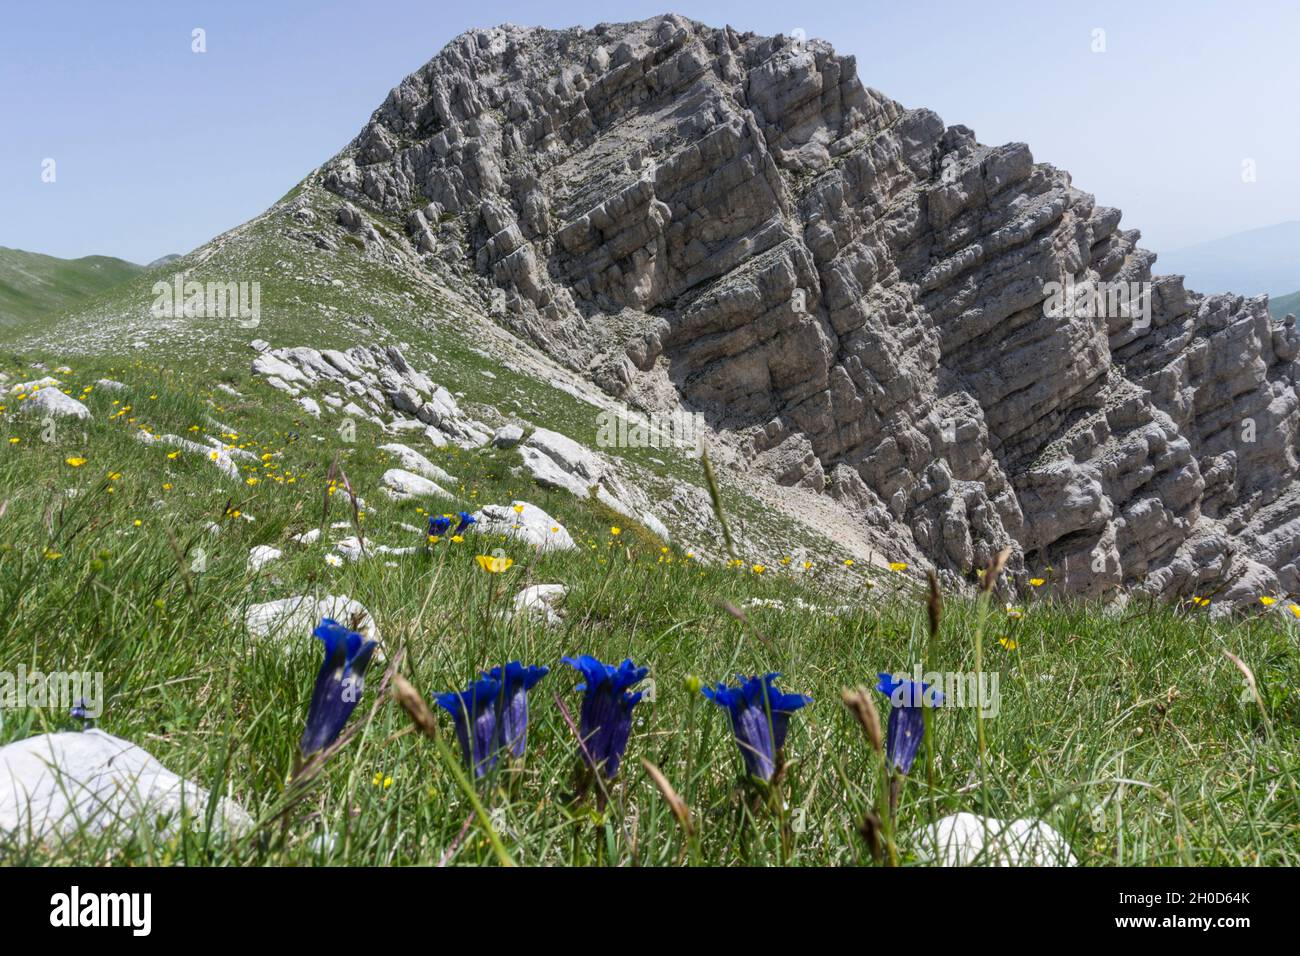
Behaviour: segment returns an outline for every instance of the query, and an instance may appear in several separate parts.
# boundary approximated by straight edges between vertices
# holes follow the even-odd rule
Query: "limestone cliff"
[[[848,520],[872,527],[889,555],[969,577],[997,549],[1010,543],[1018,576],[1050,572],[1066,592],[1107,598],[1135,590],[1171,597],[1212,593],[1232,601],[1271,590],[1300,591],[1300,491],[1297,487],[1297,332],[1270,320],[1265,298],[1197,295],[1176,276],[1153,276],[1154,255],[1062,170],[1036,163],[1024,143],[990,147],[926,109],[907,109],[860,82],[854,60],[819,42],[760,37],[668,15],[637,23],[558,31],[507,26],[464,34],[393,90],[356,140],[322,169],[323,184],[341,197],[338,225],[367,237],[366,214],[404,222],[411,249],[436,275],[470,264],[498,321],[616,395],[654,409],[677,403],[703,413],[738,465],[835,500]]]

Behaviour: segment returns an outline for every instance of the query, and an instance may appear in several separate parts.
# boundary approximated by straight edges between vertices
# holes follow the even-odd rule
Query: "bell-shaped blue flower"
[[[476,524],[477,520],[474,516],[464,511],[460,511],[458,515],[459,520],[454,532],[457,535],[461,534],[472,524]]]
[[[528,701],[527,692],[549,673],[549,668],[542,666],[524,666],[518,660],[488,671],[484,676],[499,681],[501,685],[501,697],[498,713],[498,739],[500,747],[507,750],[514,758],[521,758],[526,750],[528,717]]]
[[[442,537],[447,533],[451,525],[451,519],[443,515],[430,516],[428,523],[428,531],[427,533],[429,537]]]
[[[495,766],[500,748],[498,708],[502,690],[501,680],[485,674],[464,691],[443,693],[434,698],[435,703],[451,714],[464,759],[476,777],[481,777]]]
[[[526,748],[528,715],[527,692],[550,672],[545,666],[527,666],[515,661],[480,674],[480,678],[464,691],[443,693],[434,698],[436,704],[451,714],[466,764],[472,768],[477,777],[483,776],[496,765],[500,752],[504,749],[516,758],[523,757]]]
[[[886,757],[891,768],[904,775],[909,773],[924,735],[923,706],[936,707],[943,703],[943,694],[929,685],[895,677],[886,673],[880,673],[877,690],[889,698],[891,703],[886,735]]]
[[[777,756],[784,744],[791,714],[812,701],[810,697],[798,694],[782,693],[773,683],[778,673],[744,678],[738,675],[739,686],[730,687],[720,682],[714,687],[701,688],[704,696],[728,710],[735,740],[741,752],[747,773],[764,781],[770,781],[775,771]]]
[[[378,643],[368,639],[328,618],[323,618],[312,634],[324,643],[324,661],[318,673],[300,746],[303,756],[309,756],[327,747],[335,741],[361,698],[364,688],[364,676]]]
[[[585,680],[576,688],[584,693],[580,714],[579,729],[582,740],[581,754],[592,769],[603,767],[607,778],[612,780],[616,776],[630,734],[632,710],[642,697],[642,692],[628,692],[629,688],[643,680],[648,673],[649,667],[637,667],[627,658],[617,667],[606,664],[591,655],[582,655],[576,658],[564,657],[562,661],[580,672]]]

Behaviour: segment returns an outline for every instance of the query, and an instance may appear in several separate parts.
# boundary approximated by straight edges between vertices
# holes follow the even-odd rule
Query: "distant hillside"
[[[1233,292],[1250,296],[1266,292],[1272,295],[1286,295],[1300,287],[1300,221],[1292,221],[1240,233],[1181,249],[1160,253],[1155,271],[1160,274],[1180,274],[1185,276],[1187,287],[1208,292]]]
[[[66,310],[102,291],[144,271],[145,267],[116,258],[103,256],[91,256],[69,260],[0,246],[0,328],[14,328]]]
[[[1288,295],[1270,298],[1269,308],[1272,316],[1279,319],[1289,314],[1300,314],[1300,290]]]

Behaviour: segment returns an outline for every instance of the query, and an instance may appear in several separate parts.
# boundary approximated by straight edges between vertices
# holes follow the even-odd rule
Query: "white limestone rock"
[[[599,454],[562,434],[540,428],[535,430],[519,448],[524,464],[536,481],[546,487],[565,489],[579,498],[589,498],[591,489],[595,487],[597,500],[619,513],[638,520],[642,515],[627,501],[632,495],[615,473],[611,464]]]
[[[275,377],[286,383],[293,383],[310,384],[310,379],[298,367],[270,353],[262,353],[254,360],[251,367],[253,373],[266,377]]]
[[[136,439],[146,444],[160,444],[201,456],[215,466],[229,479],[240,479],[240,474],[238,467],[220,442],[215,442],[215,447],[207,446],[179,436],[168,434],[157,436],[140,429],[135,434]]]
[[[558,608],[567,594],[568,588],[562,584],[539,584],[527,587],[513,597],[511,618],[529,616],[538,618],[549,627],[562,623],[564,613]]]
[[[511,423],[501,427],[492,435],[492,445],[498,448],[507,449],[515,447],[523,439],[524,431],[519,425]]]
[[[322,618],[330,618],[356,631],[369,639],[380,640],[378,628],[370,612],[359,602],[347,596],[327,595],[319,599],[308,595],[297,595],[292,597],[251,605],[245,613],[245,628],[254,637],[287,640],[307,640]]]
[[[1054,829],[1042,821],[1021,819],[1008,822],[964,812],[940,818],[932,827],[921,831],[917,848],[927,859],[944,866],[1077,866],[1077,861],[1065,839]]]
[[[526,542],[541,551],[561,551],[574,550],[576,546],[566,528],[541,508],[524,501],[515,501],[510,505],[489,505],[472,515],[477,520],[470,528],[481,534],[501,534]]]
[[[22,411],[28,415],[49,416],[85,420],[91,417],[90,410],[79,401],[65,394],[56,387],[44,387],[29,396],[22,405]]]
[[[168,818],[162,834],[174,834],[185,813],[201,823],[206,817],[212,796],[196,784],[174,774],[141,747],[97,729],[80,732],[66,732],[36,735],[0,748],[0,832],[19,842],[51,843],[79,832],[94,834],[155,835],[160,818]],[[252,818],[233,800],[219,797],[213,818],[214,829],[231,834],[243,833],[252,825]]]
[[[378,450],[385,452],[395,458],[404,470],[414,473],[435,482],[446,484],[455,484],[458,480],[440,467],[434,464],[424,455],[405,445],[398,443],[389,443],[378,446]]]
[[[56,388],[62,384],[59,379],[50,376],[46,376],[39,379],[17,383],[9,387],[10,394],[17,394],[30,393],[35,389],[39,390],[49,388]]]
[[[415,473],[401,469],[388,469],[381,478],[381,486],[389,498],[395,501],[402,501],[418,497],[429,497],[436,496],[450,499],[455,498],[452,494],[434,482]]]
[[[666,542],[670,542],[672,539],[668,529],[654,514],[648,511],[642,511],[640,515],[640,522],[649,530]]]
[[[281,558],[284,553],[279,549],[266,545],[257,545],[250,550],[247,561],[247,570],[255,573],[265,566]]]

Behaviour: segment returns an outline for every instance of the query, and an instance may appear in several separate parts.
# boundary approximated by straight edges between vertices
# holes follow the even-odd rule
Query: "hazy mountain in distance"
[[[1266,293],[1279,296],[1286,295],[1300,288],[1300,221],[1290,221],[1228,236],[1176,250],[1159,253],[1158,271],[1163,274],[1183,274],[1188,287],[1209,292],[1234,292],[1247,295]]]
[[[1276,297],[1270,297],[1269,307],[1271,316],[1280,319],[1289,314],[1300,314],[1300,290],[1288,295]]]

